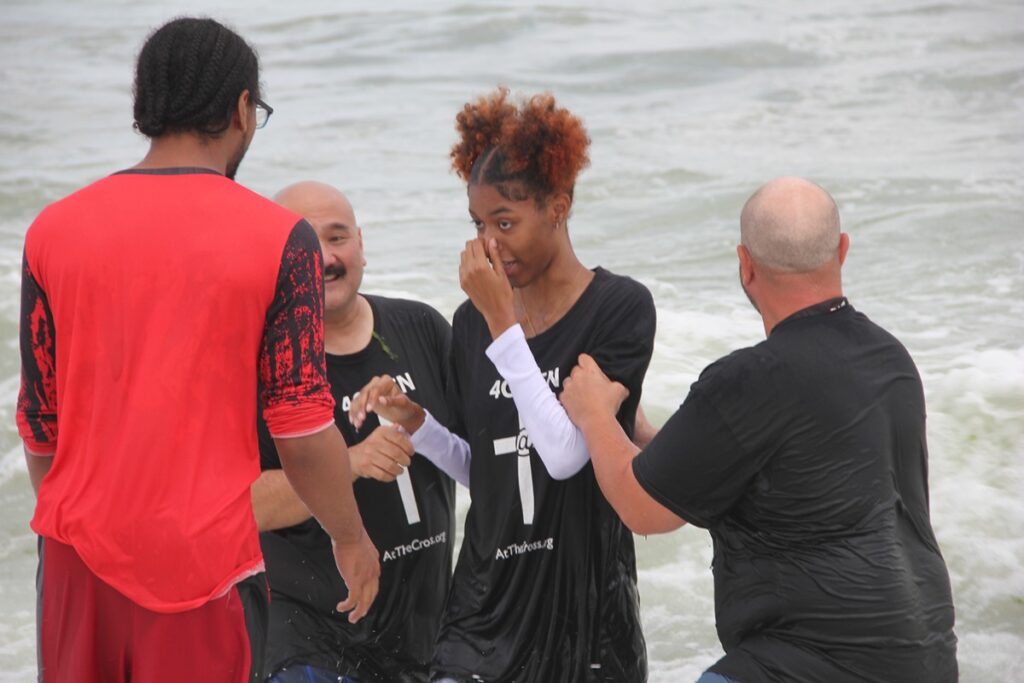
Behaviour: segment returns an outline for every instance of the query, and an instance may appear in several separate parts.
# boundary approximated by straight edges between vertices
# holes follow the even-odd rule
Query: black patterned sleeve
[[[19,432],[27,448],[36,454],[51,455],[56,451],[58,426],[57,417],[55,323],[46,295],[31,271],[26,255],[23,259],[20,324],[21,383],[18,400],[16,418]]]
[[[273,302],[268,311],[259,365],[264,419],[271,435],[276,438],[296,437],[314,433],[333,423],[334,403],[326,377],[323,322],[324,285],[322,275],[322,255],[318,239],[311,226],[304,219],[294,227],[284,248]]]

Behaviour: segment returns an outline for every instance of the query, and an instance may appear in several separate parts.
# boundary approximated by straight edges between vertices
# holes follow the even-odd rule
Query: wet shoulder
[[[376,326],[385,334],[407,334],[412,331],[419,337],[435,338],[439,343],[443,343],[450,333],[451,326],[444,316],[431,306],[423,302],[408,299],[365,294],[364,295],[379,318]]]
[[[738,349],[720,358],[709,365],[702,371],[697,381],[691,387],[692,391],[700,394],[714,403],[745,400],[754,394],[767,391],[765,384],[773,378],[778,377],[786,362],[776,353],[774,347],[765,340],[753,346]]]
[[[648,288],[644,285],[631,277],[614,273],[601,267],[596,267],[594,271],[594,279],[591,284],[590,289],[595,300],[602,305],[629,307],[635,306],[644,309],[654,309],[653,298]]]
[[[486,323],[483,317],[473,304],[468,298],[458,306],[453,315],[452,322],[453,331],[457,334],[465,334],[470,331],[479,329],[481,327],[486,328]]]
[[[447,325],[447,321],[438,311],[428,304],[419,301],[408,299],[369,294],[363,294],[375,309],[381,312],[382,316],[386,316],[398,324],[427,322],[431,324],[442,324]]]

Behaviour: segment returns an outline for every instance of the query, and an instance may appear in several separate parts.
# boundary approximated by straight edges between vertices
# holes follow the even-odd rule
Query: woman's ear
[[[565,225],[571,208],[572,200],[568,194],[564,192],[559,192],[554,195],[549,202],[549,208],[552,214],[552,220],[556,227]]]

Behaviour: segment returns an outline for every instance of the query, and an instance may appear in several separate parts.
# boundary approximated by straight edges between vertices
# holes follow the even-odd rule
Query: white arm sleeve
[[[409,437],[416,452],[422,455],[453,479],[468,488],[469,484],[470,448],[465,440],[451,432],[437,421],[429,412],[425,410],[425,422]]]
[[[500,335],[486,350],[486,354],[501,375],[508,383],[521,420],[536,451],[551,477],[557,480],[567,479],[581,470],[590,458],[583,435],[571,421],[540,370],[526,340],[522,327],[516,324]]]

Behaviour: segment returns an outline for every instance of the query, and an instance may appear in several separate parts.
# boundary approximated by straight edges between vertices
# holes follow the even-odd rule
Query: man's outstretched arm
[[[288,482],[331,538],[339,571],[349,590],[349,595],[337,608],[339,612],[351,611],[348,619],[353,624],[365,615],[377,595],[380,575],[379,553],[366,533],[352,491],[351,476],[345,443],[334,423],[326,428],[309,435],[286,438],[275,438],[275,444]]]
[[[634,532],[640,534],[665,533],[679,528],[687,522],[652,498],[636,479],[632,466],[633,460],[640,451],[629,439],[614,417],[628,393],[622,385],[607,378],[590,356],[582,353],[578,365],[565,381],[560,398],[570,417],[582,432],[587,443],[597,480],[604,495],[626,525]]]

